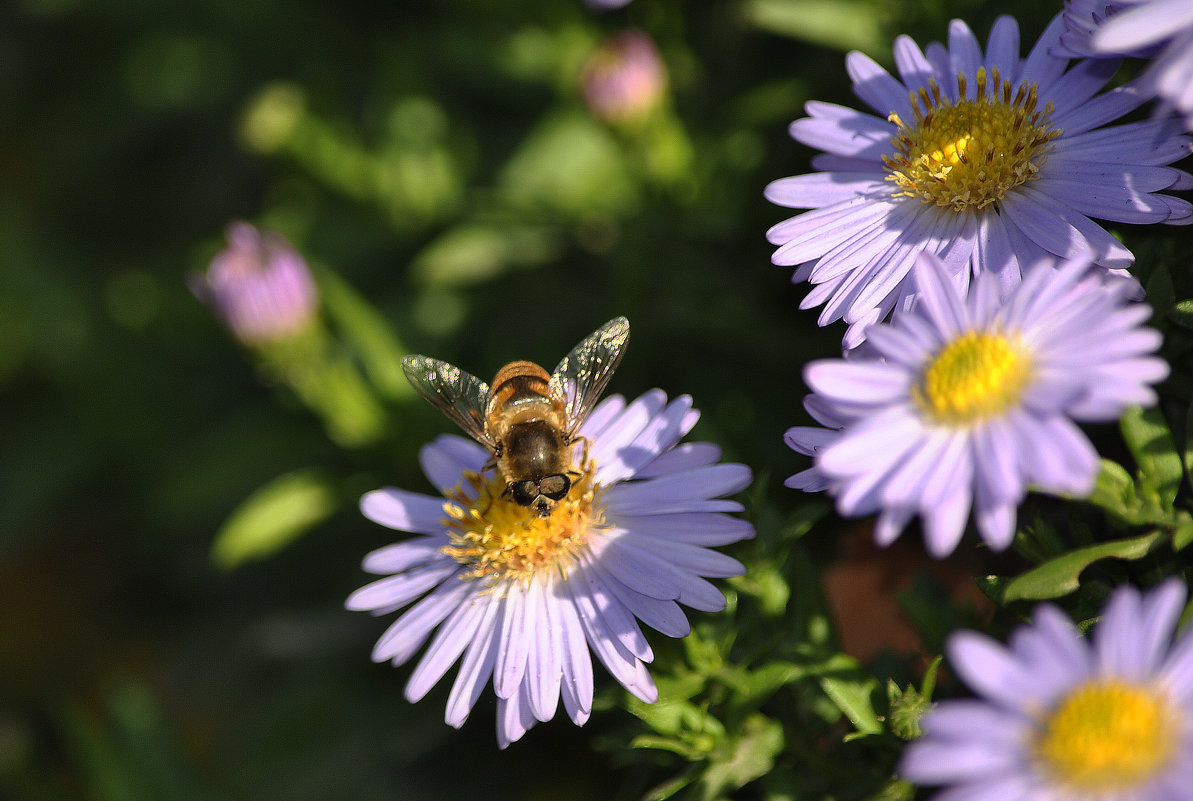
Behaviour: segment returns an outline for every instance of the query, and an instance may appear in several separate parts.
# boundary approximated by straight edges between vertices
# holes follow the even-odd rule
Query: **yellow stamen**
[[[1108,792],[1134,788],[1154,777],[1168,762],[1175,751],[1180,735],[1169,699],[1155,690],[1106,679],[1084,685],[1071,692],[1044,720],[1035,748],[1041,766],[1054,780],[1077,791],[1099,797]]]
[[[969,331],[946,345],[925,368],[919,384],[913,388],[913,397],[924,412],[935,421],[954,425],[972,423],[1003,412],[1017,402],[1031,375],[1030,358],[1016,342],[999,333],[982,331]]]
[[[450,500],[443,505],[447,516],[444,520],[451,542],[441,552],[469,568],[464,575],[468,580],[483,579],[490,587],[507,580],[527,581],[541,569],[556,569],[564,578],[574,553],[585,544],[590,528],[603,525],[603,508],[598,502],[599,489],[591,483],[595,467],[588,461],[565,498],[558,502],[551,514],[545,517],[502,496],[507,483],[498,470],[485,473],[465,472],[460,486],[446,494]],[[471,488],[471,492],[464,492],[465,483]]]
[[[979,209],[1003,199],[1008,191],[1038,177],[1054,139],[1063,133],[1048,121],[1053,107],[1051,102],[1038,111],[1037,85],[1024,82],[1014,94],[1009,80],[1002,79],[996,67],[988,80],[984,67],[979,69],[976,76],[975,98],[953,101],[944,97],[935,81],[910,96],[915,122],[909,126],[893,112],[888,119],[899,127],[891,139],[895,154],[883,157],[889,179],[899,188],[895,196],[919,197],[923,201],[960,212],[970,208]],[[958,97],[964,98],[967,84],[965,76],[958,74]]]

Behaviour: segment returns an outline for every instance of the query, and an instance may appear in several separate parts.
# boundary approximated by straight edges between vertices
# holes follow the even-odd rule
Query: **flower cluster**
[[[1138,283],[1128,272],[1135,255],[1096,222],[1184,225],[1193,222],[1193,205],[1169,193],[1193,188],[1193,176],[1171,165],[1190,153],[1193,124],[1193,5],[1184,0],[1069,0],[1025,58],[1020,58],[1017,23],[998,19],[984,49],[963,22],[952,22],[948,43],[920,48],[906,36],[894,43],[898,79],[858,52],[846,58],[856,93],[877,115],[817,101],[790,128],[794,139],[823,151],[812,163],[819,172],[774,181],[765,192],[772,203],[808,211],[771,228],[775,264],[796,266],[794,280],[814,284],[802,306],[822,306],[821,325],[844,319],[846,358],[815,361],[805,367],[806,411],[820,426],[793,426],[785,436],[790,447],[815,461],[786,482],[792,489],[829,492],[843,516],[876,515],[875,539],[888,545],[918,516],[929,553],[944,558],[955,550],[971,519],[991,550],[1005,550],[1015,538],[1017,507],[1031,489],[1081,498],[1094,492],[1099,456],[1077,424],[1116,421],[1129,407],[1155,405],[1154,385],[1169,374]],[[951,665],[979,698],[944,701],[921,720],[923,735],[905,753],[899,774],[916,784],[945,785],[940,801],[1128,801],[1173,801],[1189,797],[1193,728],[1185,712],[1193,698],[1193,635],[1172,636],[1186,599],[1185,583],[1173,578],[1148,594],[1122,587],[1111,596],[1091,644],[1055,606],[1040,607],[1033,626],[1014,632],[1006,648],[977,633],[957,633],[947,647]],[[1104,91],[1122,56],[1152,59],[1140,78]],[[1155,114],[1116,124],[1125,114],[1159,98]]]
[[[375,522],[416,536],[367,555],[364,570],[386,576],[351,595],[347,607],[385,615],[416,602],[395,621],[376,644],[372,659],[402,664],[432,638],[406,686],[406,698],[416,702],[458,661],[462,660],[447,702],[446,723],[461,727],[490,678],[497,698],[497,737],[502,748],[521,737],[537,721],[551,720],[561,698],[567,714],[578,726],[588,720],[594,692],[590,648],[611,675],[638,699],[653,703],[658,693],[645,665],[654,657],[637,621],[672,637],[684,637],[690,629],[680,604],[702,611],[718,611],[726,606],[723,594],[704,578],[738,576],[745,571],[738,561],[710,549],[754,536],[751,525],[726,513],[742,510],[740,504],[720,497],[743,489],[751,479],[750,469],[738,464],[717,464],[720,449],[708,443],[677,444],[699,417],[686,395],[669,401],[657,389],[628,404],[615,395],[599,404],[579,431],[589,444],[567,497],[543,518],[506,497],[504,476],[486,465],[491,455],[478,444],[452,434],[440,437],[421,451],[423,471],[444,496],[439,498],[392,488],[373,491],[362,498],[361,511]]]
[[[906,36],[895,43],[899,81],[857,52],[846,60],[857,94],[885,118],[823,103],[808,104],[809,117],[792,124],[795,139],[827,151],[812,162],[825,171],[772,182],[766,196],[782,205],[815,209],[771,228],[775,263],[799,265],[794,277],[816,284],[802,305],[825,305],[820,324],[843,318],[849,325],[844,342],[851,358],[809,364],[807,411],[827,428],[795,427],[786,433],[789,446],[816,459],[813,468],[790,477],[788,486],[833,494],[842,515],[877,515],[876,539],[889,544],[918,515],[931,553],[939,557],[953,552],[972,511],[981,537],[994,549],[1007,548],[1015,533],[1015,511],[1029,487],[1082,497],[1092,492],[1098,456],[1074,423],[1114,421],[1129,406],[1155,403],[1150,386],[1167,375],[1156,332],[1140,327],[1151,308],[1137,302],[1140,286],[1125,272],[1135,257],[1094,220],[1176,224],[1193,223],[1193,205],[1166,192],[1193,187],[1193,176],[1170,165],[1190,152],[1190,138],[1172,114],[1105,127],[1154,96],[1135,83],[1100,92],[1118,66],[1112,60],[1084,59],[1070,65],[1083,41],[1070,27],[1089,10],[1074,8],[1055,18],[1025,59],[1019,56],[1018,25],[1006,16],[996,22],[984,50],[964,23],[953,21],[948,46],[933,43],[922,51]]]
[[[789,488],[830,493],[843,516],[875,515],[875,539],[887,545],[918,517],[928,552],[941,559],[954,552],[971,522],[991,550],[1004,550],[1015,540],[1018,507],[1030,489],[1080,498],[1093,492],[1100,458],[1079,424],[1114,422],[1129,408],[1156,404],[1154,386],[1169,375],[1139,282],[1128,271],[1136,256],[1100,223],[1193,224],[1193,205],[1172,193],[1193,188],[1193,176],[1173,165],[1193,151],[1193,139],[1180,115],[1193,109],[1193,14],[1175,0],[1071,1],[1023,57],[1015,20],[1000,17],[983,47],[964,22],[951,23],[947,44],[895,41],[896,77],[859,52],[845,60],[856,93],[874,113],[813,101],[790,129],[795,140],[820,150],[810,173],[771,182],[765,196],[777,205],[808,210],[769,229],[775,264],[795,267],[794,280],[812,283],[802,307],[822,306],[820,324],[845,321],[844,356],[807,364],[805,409],[819,425],[792,427],[785,441],[814,464],[786,480]],[[497,738],[503,748],[562,709],[579,726],[592,712],[593,655],[632,696],[651,703],[658,695],[646,666],[654,658],[640,624],[679,638],[690,631],[682,605],[705,612],[723,609],[726,599],[708,579],[741,575],[744,566],[713,548],[754,536],[731,499],[752,477],[744,465],[720,463],[712,443],[679,443],[697,421],[690,399],[651,391],[629,404],[616,395],[598,404],[571,442],[570,471],[510,484],[500,444],[478,429],[483,410],[492,417],[488,386],[446,364],[420,358],[433,366],[419,391],[487,446],[443,435],[422,449],[422,466],[439,497],[385,487],[360,501],[366,518],[413,536],[367,555],[363,568],[381,577],[349,597],[349,609],[398,616],[374,647],[373,659],[401,665],[422,652],[406,686],[406,698],[417,702],[458,663],[444,718],[459,728],[490,682],[497,699]],[[922,721],[926,736],[908,750],[901,773],[915,783],[956,785],[942,799],[1175,799],[1187,794],[1193,730],[1180,711],[1193,696],[1193,638],[1169,645],[1186,589],[1174,580],[1146,596],[1125,588],[1112,596],[1091,648],[1059,610],[1048,606],[1004,648],[979,635],[958,634],[948,649],[953,664],[982,700],[944,703]],[[661,100],[667,76],[650,39],[630,32],[600,49],[585,72],[585,97],[595,114],[617,125],[644,118]],[[1107,89],[1119,66],[1106,52],[1156,59],[1143,78]],[[552,503],[532,509],[510,497],[514,485],[529,484],[546,499],[549,478]],[[610,352],[585,367],[572,362],[575,350],[547,380],[609,366]],[[1123,118],[1159,97],[1167,99],[1156,114]],[[485,403],[459,402],[451,393],[485,398]]]

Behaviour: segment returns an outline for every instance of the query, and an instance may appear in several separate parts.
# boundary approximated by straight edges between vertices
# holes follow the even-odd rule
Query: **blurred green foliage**
[[[781,442],[785,427],[803,422],[801,367],[809,358],[837,353],[841,330],[818,330],[786,268],[771,267],[765,229],[788,215],[761,199],[768,180],[806,171],[808,153],[787,139],[786,126],[812,98],[852,104],[841,51],[858,47],[885,62],[895,33],[941,40],[950,16],[964,16],[982,37],[997,13],[1019,13],[1027,42],[1060,4],[886,0],[642,0],[601,15],[576,0],[450,0],[149,3],[145,0],[17,0],[0,8],[0,460],[0,794],[23,799],[519,799],[909,798],[909,789],[889,779],[900,741],[886,726],[887,705],[932,694],[933,667],[918,692],[879,691],[920,678],[928,662],[912,648],[877,658],[842,654],[821,576],[840,562],[839,525],[821,501],[784,490],[781,479],[805,465]],[[586,727],[547,723],[501,755],[494,744],[492,698],[484,698],[461,733],[442,725],[443,687],[414,707],[400,697],[406,672],[367,661],[381,622],[342,611],[343,598],[360,584],[359,557],[392,537],[355,513],[355,498],[382,484],[424,489],[417,448],[449,424],[407,389],[398,364],[405,351],[434,354],[483,376],[514,357],[552,364],[586,333],[621,313],[631,318],[634,339],[610,390],[633,396],[653,386],[692,395],[704,415],[695,433],[757,471],[747,504],[760,537],[733,550],[751,572],[730,584],[734,605],[722,616],[695,614],[692,638],[657,643],[659,704],[628,703],[607,675],[597,680],[602,709]],[[1190,467],[1188,378],[1174,377],[1165,412],[1128,419],[1093,500],[1123,532],[1114,542],[1073,540],[1103,513],[1039,507],[1016,558],[966,565],[998,601],[1059,596],[1089,567],[1103,586],[1193,542],[1185,497]],[[220,231],[237,217],[283,232],[312,262],[323,298],[317,372],[301,374],[284,355],[245,354],[186,287],[221,246]],[[587,111],[578,86],[584,58],[607,36],[630,27],[654,36],[670,75],[668,99],[636,125],[607,125]],[[1173,364],[1187,362],[1191,288],[1171,267],[1188,268],[1188,233],[1159,232],[1136,252],[1164,266]],[[942,614],[932,582],[912,584],[901,601],[933,652],[947,629],[976,617],[974,609]],[[899,732],[915,727],[900,706]]]

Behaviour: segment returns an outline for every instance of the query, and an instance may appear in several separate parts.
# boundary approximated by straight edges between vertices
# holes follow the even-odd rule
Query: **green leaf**
[[[846,741],[862,737],[881,733],[883,729],[880,719],[873,706],[872,695],[878,684],[877,679],[871,676],[856,678],[835,677],[829,676],[821,679],[820,684],[823,691],[853,724],[857,732],[846,736]]]
[[[1003,601],[1052,599],[1071,593],[1079,587],[1079,574],[1092,563],[1107,558],[1134,560],[1145,556],[1155,544],[1163,538],[1163,532],[1155,531],[1142,536],[1109,542],[1076,550],[1046,562],[1020,575],[1007,584],[1003,593]]]
[[[1134,406],[1124,414],[1120,422],[1122,432],[1139,468],[1139,485],[1142,495],[1152,504],[1166,510],[1171,510],[1183,476],[1182,458],[1177,452],[1171,432],[1159,409],[1155,407],[1145,410]]]
[[[924,675],[920,690],[922,696],[930,701],[935,691],[938,671],[943,662],[943,655],[937,655],[930,664]]]
[[[742,674],[740,680],[732,683],[735,693],[732,701],[735,708],[740,709],[761,706],[783,686],[807,675],[809,670],[804,666],[786,661],[773,661],[765,664],[754,670],[739,669]],[[725,681],[730,674],[731,668],[719,672],[718,677]]]
[[[697,766],[693,765],[677,776],[654,787],[644,795],[642,801],[665,801],[673,796],[681,790],[694,782],[699,776]]]
[[[1186,414],[1185,425],[1185,442],[1183,452],[1183,462],[1187,475],[1193,476],[1193,404],[1191,404]]]
[[[870,3],[853,0],[749,0],[743,8],[746,19],[760,29],[819,45],[845,50],[855,49],[874,54],[883,53],[887,47],[878,17]]]
[[[740,592],[754,598],[764,616],[773,618],[782,616],[785,612],[791,593],[790,587],[785,577],[775,564],[768,563],[753,565],[745,575],[731,579],[730,584]]]
[[[413,391],[403,374],[401,360],[405,350],[382,315],[349,284],[331,270],[318,270],[317,275],[322,300],[329,315],[360,360],[372,384],[388,397],[398,399],[412,395]]]
[[[1009,577],[994,575],[986,575],[988,576],[975,577],[974,581],[979,590],[988,598],[998,606],[1005,605],[1005,599],[1006,587],[1011,581]]]
[[[1193,299],[1188,299],[1176,303],[1168,312],[1166,317],[1174,323],[1186,329],[1193,329]]]
[[[657,680],[659,697],[655,703],[647,703],[631,696],[627,699],[626,709],[662,735],[676,735],[683,731],[719,732],[721,724],[703,708],[688,701],[705,689],[706,677],[698,673],[686,672],[679,675],[662,675]]]
[[[1193,544],[1193,520],[1182,514],[1179,522],[1172,535],[1172,547],[1174,551],[1179,551]]]
[[[247,561],[266,557],[278,551],[314,526],[330,517],[337,507],[337,495],[327,477],[319,470],[309,469],[284,474],[259,488],[233,512],[216,535],[212,551],[213,559],[223,568],[234,568]]]
[[[1128,523],[1137,522],[1140,504],[1136,495],[1134,481],[1129,472],[1118,463],[1102,458],[1100,462],[1100,468],[1096,478],[1094,491],[1086,500]]]
[[[558,256],[561,246],[558,231],[546,226],[478,223],[472,222],[459,225],[445,232],[417,254],[411,264],[411,271],[420,280],[435,286],[459,286],[479,283],[493,279],[519,266],[532,266],[548,262]]]
[[[545,210],[552,210],[573,219],[581,219],[602,213],[620,216],[633,212],[639,202],[639,192],[618,142],[607,129],[589,115],[574,110],[544,117],[522,141],[518,149],[505,164],[498,178],[500,195],[512,206],[533,212],[540,218]]]
[[[667,751],[678,755],[689,760],[697,760],[702,758],[703,754],[688,743],[678,738],[656,735],[645,734],[634,737],[630,743],[630,747],[638,749],[647,749]]]
[[[745,720],[728,753],[716,755],[703,776],[701,799],[707,801],[720,797],[723,792],[737,789],[769,772],[773,767],[775,758],[782,750],[784,743],[783,727],[779,722],[760,714],[755,714]]]

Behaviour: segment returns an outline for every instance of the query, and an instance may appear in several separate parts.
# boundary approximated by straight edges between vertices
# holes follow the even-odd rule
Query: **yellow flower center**
[[[1179,733],[1172,707],[1166,697],[1152,689],[1109,680],[1085,684],[1072,692],[1044,719],[1035,749],[1043,769],[1059,783],[1096,798],[1113,791],[1133,788],[1150,779],[1167,764],[1176,749]]]
[[[1026,353],[1013,341],[1000,333],[981,331],[968,331],[944,347],[924,369],[920,383],[913,388],[913,397],[924,412],[935,421],[955,425],[975,422],[1002,412],[1017,402],[1031,374],[1031,363]]]
[[[445,495],[450,499],[443,505],[447,516],[444,521],[451,543],[442,549],[443,553],[468,568],[464,578],[484,580],[490,587],[508,580],[527,581],[541,569],[556,569],[564,578],[573,554],[584,545],[590,528],[603,525],[603,508],[598,502],[599,488],[592,483],[595,468],[590,459],[573,482],[567,496],[546,516],[540,516],[531,508],[519,505],[503,495],[507,482],[498,470],[485,473],[465,472],[460,486]],[[473,489],[470,494],[463,491],[464,483]]]
[[[943,96],[935,81],[910,96],[916,122],[910,126],[892,112],[888,119],[899,127],[890,139],[897,152],[883,158],[890,180],[898,186],[895,196],[919,197],[923,202],[960,211],[983,208],[1004,198],[1008,191],[1037,177],[1054,140],[1063,131],[1053,128],[1049,119],[1053,106],[1049,103],[1039,111],[1036,85],[1023,82],[1013,94],[1009,80],[1002,79],[996,67],[988,83],[985,67],[977,71],[975,98],[953,101]],[[958,74],[958,97],[965,98],[967,78]]]

